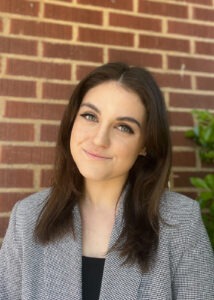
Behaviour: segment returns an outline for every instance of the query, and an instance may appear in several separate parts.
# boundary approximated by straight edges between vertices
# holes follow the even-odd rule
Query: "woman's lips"
[[[95,159],[99,159],[102,160],[106,159],[110,159],[112,158],[108,157],[102,155],[98,153],[94,153],[83,149],[83,150],[87,155],[88,156]]]

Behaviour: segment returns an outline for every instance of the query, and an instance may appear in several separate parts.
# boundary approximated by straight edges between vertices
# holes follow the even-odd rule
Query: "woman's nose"
[[[106,147],[109,146],[110,142],[110,136],[109,129],[105,127],[101,126],[96,130],[93,140],[93,141],[96,146]]]

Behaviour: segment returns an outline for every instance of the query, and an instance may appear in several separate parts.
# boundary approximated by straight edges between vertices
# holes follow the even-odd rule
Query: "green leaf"
[[[209,188],[205,181],[205,180],[202,179],[197,177],[191,177],[190,180],[193,185],[198,188],[203,189],[209,190]]]
[[[208,191],[204,192],[201,192],[199,198],[200,203],[206,204],[208,200],[213,199],[213,195],[214,196],[212,191]]]
[[[209,174],[205,176],[205,179],[204,179],[209,188],[213,191],[213,196],[214,194],[214,174]]]
[[[186,132],[185,136],[193,140],[199,150],[199,156],[201,161],[212,164],[214,163],[214,114],[209,112],[208,110],[193,110],[192,113],[194,118],[195,126]],[[202,217],[209,236],[214,250],[214,174],[207,174],[204,179],[196,177],[190,178],[192,185],[196,187],[199,192],[198,201],[199,201],[202,213]]]
[[[213,202],[210,208],[210,212],[211,212],[213,216],[214,214],[214,202]]]
[[[195,134],[193,130],[191,129],[185,132],[185,137],[190,138],[194,138],[195,136]]]
[[[210,121],[213,119],[213,116],[209,111],[205,110],[194,110],[192,111],[193,115],[198,119],[196,120],[203,122],[201,121],[205,122]]]
[[[202,148],[199,152],[200,158],[204,161],[210,163],[214,163],[214,150],[209,151],[205,152],[203,148],[203,151]]]
[[[208,142],[214,141],[214,131],[212,127],[211,126],[209,127],[204,128],[203,137],[205,142],[210,143]]]

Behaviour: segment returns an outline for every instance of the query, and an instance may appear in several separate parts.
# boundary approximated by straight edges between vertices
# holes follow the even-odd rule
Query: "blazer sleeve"
[[[21,249],[19,244],[16,239],[17,239],[16,232],[16,213],[18,202],[14,207],[12,211],[10,219],[8,228],[0,251],[0,300],[16,300],[21,299],[21,260],[22,262],[21,253]]]
[[[180,300],[214,300],[214,258],[213,253],[208,236],[203,223],[201,217],[200,209],[198,203],[194,201],[192,209],[192,217],[190,214],[188,221],[185,226],[186,227],[183,233],[186,236],[185,241],[184,249],[176,269],[173,282],[173,291],[174,295],[173,299]]]

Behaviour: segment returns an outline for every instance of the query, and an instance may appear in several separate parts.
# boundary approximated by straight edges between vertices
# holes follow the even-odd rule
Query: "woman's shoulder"
[[[197,201],[190,198],[184,195],[175,192],[165,191],[163,195],[162,196],[160,203],[160,215],[163,220],[170,224],[177,224],[182,223],[186,221],[197,219],[200,215],[200,209],[199,204]]]
[[[48,188],[30,195],[27,197],[19,201],[18,202],[17,204],[19,211],[30,212],[31,212],[39,210],[43,207],[47,200],[51,190],[52,189]]]
[[[50,187],[49,189],[45,189],[39,192],[33,194],[17,202],[14,207],[12,211],[11,218],[15,218],[17,224],[20,223],[34,223],[37,219],[39,215],[47,200],[50,193]]]
[[[50,189],[46,189],[42,191],[35,193],[29,196],[24,199],[17,202],[13,208],[11,214],[8,227],[5,238],[6,241],[16,241],[17,248],[23,243],[31,241],[33,242],[33,234],[36,223],[41,212],[47,200],[50,193]]]

